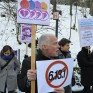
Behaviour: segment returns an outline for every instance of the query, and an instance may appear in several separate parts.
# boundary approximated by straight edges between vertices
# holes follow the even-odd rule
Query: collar
[[[43,55],[41,50],[39,48],[37,51],[37,60],[49,60],[51,59]]]

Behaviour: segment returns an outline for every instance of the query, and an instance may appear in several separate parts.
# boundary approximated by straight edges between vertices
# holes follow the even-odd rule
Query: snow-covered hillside
[[[8,44],[15,50],[20,49],[21,62],[23,59],[23,57],[26,52],[26,45],[24,43],[20,45],[18,43],[16,37],[16,29],[14,23],[11,21],[9,21],[8,25],[7,22],[7,18],[3,17],[0,17],[0,51],[4,45]],[[57,9],[62,11],[62,17],[60,14],[59,23],[59,31],[60,31],[58,35],[58,40],[59,40],[64,37],[67,38],[69,38],[70,32],[70,21],[69,8],[71,7],[64,5],[60,5],[57,7],[59,8]],[[71,53],[73,58],[75,58],[77,54],[80,49],[79,39],[78,30],[78,24],[77,22],[79,21],[76,21],[76,25],[77,31],[73,30],[72,30],[71,34],[72,32],[71,37],[71,49],[70,47]],[[36,36],[38,37],[42,34],[47,33],[51,33],[55,34],[55,31],[52,30],[48,29],[48,32],[47,29],[42,30],[44,31],[40,31],[40,33],[37,33]],[[81,7],[78,7],[77,13],[77,17],[76,17],[77,19],[82,18],[83,18],[82,9]],[[51,20],[50,25],[50,27],[48,28],[54,27],[52,28],[55,30],[55,20]],[[72,27],[74,24],[75,13],[76,9],[75,11],[75,6],[73,6],[73,20]],[[89,9],[85,10],[87,11],[86,13],[87,17],[92,17],[89,14]],[[31,51],[29,50],[28,50],[28,54],[29,56]]]

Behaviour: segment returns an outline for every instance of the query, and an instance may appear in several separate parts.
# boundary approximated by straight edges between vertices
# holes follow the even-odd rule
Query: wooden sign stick
[[[31,69],[35,70],[35,67],[36,63],[35,65],[36,61],[35,58],[36,60],[35,56],[36,52],[35,54],[36,49],[35,42],[36,40],[35,39],[37,27],[36,25],[32,25],[32,32],[31,45]],[[35,81],[31,81],[31,93],[35,93]]]
[[[28,43],[26,41],[26,55],[28,55]]]

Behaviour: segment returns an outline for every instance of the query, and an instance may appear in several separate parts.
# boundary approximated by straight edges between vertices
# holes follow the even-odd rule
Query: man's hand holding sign
[[[36,79],[36,71],[34,70],[30,70],[32,69],[28,70],[27,75],[29,81],[37,80]],[[53,92],[58,93],[64,93],[64,89],[62,88],[54,88]]]

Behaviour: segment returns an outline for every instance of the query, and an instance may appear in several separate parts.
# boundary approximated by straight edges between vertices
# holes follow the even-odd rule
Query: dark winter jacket
[[[58,55],[59,59],[70,58],[71,58],[71,56],[70,51],[66,52],[59,49],[59,57]]]
[[[88,50],[84,48],[82,48],[82,50],[78,53],[77,57],[78,65],[80,66],[81,70],[81,83],[84,85],[89,85],[93,84],[93,73],[92,75],[93,71],[93,55],[88,53]]]
[[[20,76],[20,81],[18,81],[18,86],[20,84],[23,91],[27,93],[30,93],[30,86],[29,85],[27,85],[28,82],[27,82],[27,70],[30,69],[31,66],[31,63],[30,62],[31,62],[31,57],[28,57],[28,58],[24,59],[23,63],[22,63],[21,76]],[[37,61],[40,61],[40,60],[50,60],[51,59],[45,56],[42,54],[41,50],[38,50],[37,55],[36,55],[36,59]],[[52,59],[58,59],[58,57],[56,57]],[[36,93],[37,93],[37,86],[36,86]],[[52,91],[51,93],[53,93]],[[36,84],[37,85],[37,83]],[[20,82],[21,81],[21,82]],[[66,88],[67,89],[67,88]]]
[[[18,76],[18,85],[21,85],[21,91],[27,92],[26,93],[30,93],[30,86],[29,87],[28,80],[27,80],[27,70],[29,70],[31,68],[31,57],[29,57],[23,60],[23,63],[22,63],[21,75]],[[37,55],[36,55],[36,59],[38,62],[39,60],[50,60],[51,59],[46,57],[42,54],[41,50],[38,50]],[[36,86],[36,93],[37,93],[37,86]],[[20,86],[19,86],[19,89],[20,89]],[[36,84],[37,85],[37,84]]]

